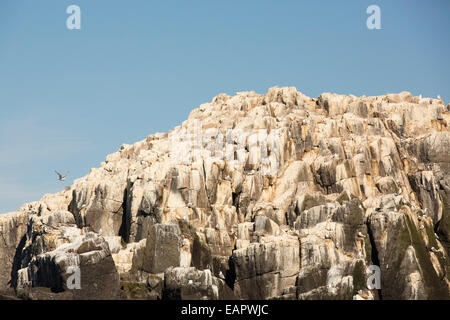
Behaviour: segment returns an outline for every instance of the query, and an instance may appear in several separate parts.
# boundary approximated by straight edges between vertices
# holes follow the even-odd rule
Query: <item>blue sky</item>
[[[132,143],[156,132],[166,132],[186,119],[191,109],[211,100],[216,94],[252,90],[264,94],[272,86],[292,86],[312,97],[328,92],[361,95],[375,95],[408,90],[414,94],[435,97],[439,94],[447,104],[450,98],[449,72],[450,68],[450,1],[377,0],[279,1],[248,0],[204,1],[159,1],[137,0],[128,1],[82,0],[1,0],[0,5],[0,213],[16,210],[22,203],[37,200],[45,193],[58,191],[99,164],[108,154],[116,151],[122,143]],[[366,26],[366,8],[373,4],[380,5],[382,30],[368,30]],[[66,8],[73,4],[81,7],[81,30],[67,30],[66,25]],[[57,182],[54,169],[71,172],[67,183]]]

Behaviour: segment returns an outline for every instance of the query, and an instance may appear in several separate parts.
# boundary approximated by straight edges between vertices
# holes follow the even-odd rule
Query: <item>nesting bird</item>
[[[189,285],[193,284],[193,280],[189,280],[188,283]]]
[[[192,208],[193,206],[193,205],[190,201],[187,205],[188,208]]]
[[[422,223],[419,227],[419,230],[424,230],[425,228],[423,224]]]
[[[397,191],[397,195],[401,195],[402,193],[402,188],[399,188],[398,193]]]
[[[226,181],[231,181],[231,178],[228,174],[225,178]]]
[[[220,225],[218,224],[216,224],[215,228],[217,229],[215,230],[220,230]]]
[[[358,237],[363,238],[367,237],[360,232],[358,232]]]
[[[422,221],[422,217],[420,216],[418,216],[418,221]]]
[[[439,240],[440,240],[437,234],[435,232],[434,234],[436,239]]]
[[[222,279],[225,279],[225,277],[222,271],[221,272],[220,270],[219,275],[218,277]]]
[[[329,234],[325,234],[325,239],[331,239],[331,236]]]
[[[340,247],[340,243],[338,242],[336,242],[335,247],[337,249],[341,248]]]

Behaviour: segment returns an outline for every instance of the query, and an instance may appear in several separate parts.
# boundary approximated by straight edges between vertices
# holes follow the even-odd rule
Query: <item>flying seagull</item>
[[[69,172],[68,172],[64,175],[60,174],[59,172],[55,170],[55,172],[58,176],[58,180],[61,181],[65,181],[67,177],[69,174]]]

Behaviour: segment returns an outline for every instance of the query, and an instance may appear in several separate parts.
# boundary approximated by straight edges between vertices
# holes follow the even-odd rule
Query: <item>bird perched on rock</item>
[[[438,253],[440,251],[435,248],[436,247],[431,247],[430,250],[435,253]]]
[[[192,208],[193,206],[193,205],[190,201],[187,205],[188,208]]]
[[[254,175],[255,171],[253,170],[252,170],[247,174],[252,175]]]
[[[225,178],[226,181],[231,181],[231,178],[228,174]]]
[[[425,208],[423,212],[424,214],[425,216],[428,210],[428,208]]]
[[[58,180],[61,181],[65,181],[69,174],[69,172],[68,172],[64,175],[60,174],[59,172],[55,170],[55,172],[58,176]]]
[[[418,216],[418,221],[422,221],[422,217],[420,216]]]
[[[306,125],[307,124],[307,120],[305,119],[303,119],[302,122],[303,125]]]
[[[190,285],[194,284],[193,283],[193,280],[189,280],[188,283]]]
[[[434,234],[436,239],[439,240],[440,240],[437,234],[435,232]]]
[[[215,230],[220,230],[220,225],[218,224],[216,224],[215,228],[217,229]]]
[[[419,228],[419,230],[424,230],[425,229],[424,225],[420,225]]]
[[[224,280],[225,278],[225,277],[222,271],[220,271],[218,276],[219,278]]]
[[[401,195],[402,193],[402,188],[399,188],[398,193],[397,191],[397,195]]]
[[[414,212],[416,209],[415,205],[412,205],[411,208]]]
[[[325,234],[325,239],[331,239],[331,236],[329,234]]]
[[[358,232],[358,237],[363,238],[367,237],[360,232]]]
[[[340,243],[338,242],[335,243],[335,248],[338,249],[340,248]]]

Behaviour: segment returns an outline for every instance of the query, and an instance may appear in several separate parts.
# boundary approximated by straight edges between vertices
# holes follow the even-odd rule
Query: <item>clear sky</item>
[[[234,94],[239,91],[253,91],[264,93],[272,86],[294,86],[307,95],[315,98],[323,92],[362,95],[376,95],[407,90],[414,94],[435,97],[439,94],[447,104],[450,98],[450,1],[379,0],[279,1],[250,0],[160,1],[138,0],[123,1],[87,0],[0,0],[0,212],[14,211],[24,202],[38,200],[43,194],[60,190],[95,167],[123,143],[133,143],[154,132],[166,132],[186,119],[191,109],[221,93]],[[66,8],[73,3],[81,8],[81,30],[67,30],[66,25]],[[368,30],[366,8],[373,3],[381,7],[381,30]],[[67,182],[57,182],[54,169],[71,172]]]

